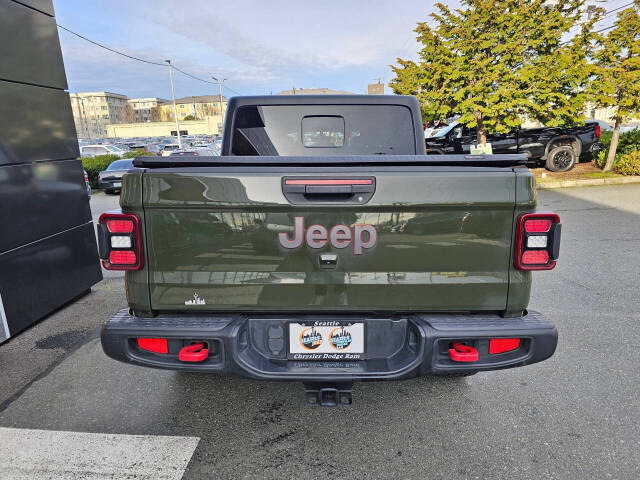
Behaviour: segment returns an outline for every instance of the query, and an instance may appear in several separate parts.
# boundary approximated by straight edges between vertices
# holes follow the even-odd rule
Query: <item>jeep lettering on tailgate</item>
[[[299,248],[305,240],[308,246],[315,249],[323,248],[328,242],[335,248],[341,249],[347,247],[353,243],[353,251],[355,255],[363,254],[363,250],[372,248],[377,243],[377,232],[374,226],[370,225],[354,225],[353,230],[347,225],[337,225],[333,227],[327,232],[327,228],[321,225],[312,225],[305,230],[304,225],[304,217],[295,217],[294,222],[294,227],[293,238],[289,238],[289,234],[282,232],[278,234],[279,242],[282,247],[290,249]]]

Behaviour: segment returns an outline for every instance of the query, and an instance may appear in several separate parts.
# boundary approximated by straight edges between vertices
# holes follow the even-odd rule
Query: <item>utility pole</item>
[[[175,98],[174,87],[173,83],[172,70],[171,60],[165,60],[169,66],[172,97],[174,114],[177,136],[179,150],[182,148],[181,139],[179,127],[177,110]]]
[[[220,112],[221,120],[223,119],[222,98],[222,84],[228,79],[224,78],[220,80],[212,75],[212,79],[218,84],[219,88],[219,96],[220,102],[219,100],[220,108]]]

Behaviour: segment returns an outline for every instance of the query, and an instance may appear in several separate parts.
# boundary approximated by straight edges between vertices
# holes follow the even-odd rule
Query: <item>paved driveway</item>
[[[531,308],[547,313],[560,329],[558,352],[549,361],[519,369],[485,373],[464,379],[421,378],[413,381],[356,384],[353,407],[328,409],[304,407],[301,385],[152,370],[119,364],[103,356],[97,336],[99,326],[108,314],[125,305],[122,277],[107,278],[88,296],[62,310],[0,348],[0,478],[107,478],[113,472],[116,478],[199,478],[480,478],[485,479],[576,478],[637,478],[640,470],[639,418],[640,378],[639,335],[640,184],[540,192],[540,207],[557,211],[563,220],[563,240],[560,264],[554,271],[535,273]],[[91,201],[95,212],[117,198],[96,195]]]

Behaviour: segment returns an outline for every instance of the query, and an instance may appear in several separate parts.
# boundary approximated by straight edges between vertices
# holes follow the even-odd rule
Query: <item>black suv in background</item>
[[[530,161],[543,165],[551,171],[566,171],[571,169],[581,158],[588,159],[591,153],[598,151],[602,147],[599,142],[600,132],[600,125],[596,122],[588,122],[583,126],[569,128],[551,127],[545,127],[526,129],[515,129],[506,134],[495,133],[487,135],[487,142],[491,144],[493,154],[512,153],[521,153],[526,155]],[[476,144],[477,128],[471,128],[455,122],[425,140],[427,154],[469,154],[471,146]]]

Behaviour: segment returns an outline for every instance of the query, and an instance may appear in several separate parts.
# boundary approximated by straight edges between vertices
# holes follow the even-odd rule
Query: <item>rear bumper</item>
[[[464,373],[518,367],[542,361],[552,356],[557,344],[557,330],[536,311],[519,318],[503,318],[497,315],[443,314],[414,314],[389,317],[349,316],[351,320],[365,323],[366,359],[356,361],[325,361],[287,360],[287,324],[292,321],[329,320],[346,320],[345,316],[267,315],[214,315],[206,316],[162,315],[152,318],[133,317],[127,310],[122,310],[105,323],[101,336],[102,346],[108,356],[120,361],[144,366],[184,371],[225,372],[262,380],[318,382],[331,382],[364,380],[401,379],[424,375]],[[185,363],[178,360],[178,351],[184,346],[196,341],[206,342],[209,348],[209,357],[201,363]],[[448,351],[453,341],[462,341],[478,350],[479,358],[474,362],[454,362],[449,356]],[[142,337],[168,339],[169,354],[156,354],[138,348],[136,339]],[[520,345],[516,350],[499,354],[489,354],[489,338],[521,338]]]
[[[121,189],[122,181],[122,179],[114,179],[112,180],[100,180],[98,183],[100,188],[104,190],[117,190]]]

